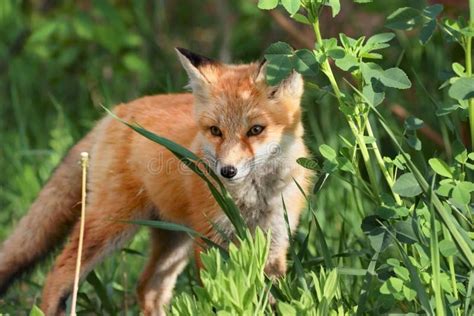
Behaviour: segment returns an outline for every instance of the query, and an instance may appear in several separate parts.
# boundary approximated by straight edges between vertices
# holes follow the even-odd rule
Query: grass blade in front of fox
[[[183,232],[195,237],[201,238],[205,243],[209,245],[217,248],[225,254],[227,254],[227,250],[204,235],[198,232],[187,226],[170,222],[155,220],[132,220],[130,221],[126,221],[127,223],[154,228],[170,231]]]
[[[293,180],[303,196],[307,202],[308,208],[311,214],[316,227],[316,237],[320,244],[322,254],[327,268],[331,269],[335,268],[332,260],[332,256],[330,252],[322,229],[317,218],[316,214],[316,210],[315,210],[311,201],[304,191],[300,184],[293,177]],[[324,183],[324,181],[318,189],[319,191]]]
[[[294,267],[298,280],[298,281],[303,288],[303,289],[308,290],[308,286],[305,277],[304,269],[300,260],[296,253],[293,243],[292,235],[290,226],[286,204],[284,198],[282,193],[281,198],[283,209],[283,214],[286,226],[288,236],[289,246],[289,251],[294,263]]]

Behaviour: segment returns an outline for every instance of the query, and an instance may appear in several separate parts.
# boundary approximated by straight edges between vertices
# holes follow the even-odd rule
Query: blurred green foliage
[[[144,95],[182,91],[187,80],[174,55],[174,46],[185,47],[217,59],[245,62],[261,58],[265,50],[273,41],[287,41],[297,48],[305,48],[275,18],[258,9],[255,1],[190,0],[186,1],[159,0],[153,1],[98,0],[78,1],[30,0],[1,0],[0,8],[0,145],[0,240],[4,240],[15,224],[26,211],[43,184],[70,146],[89,130],[104,113],[100,105],[109,107]],[[390,89],[386,93],[386,102],[378,107],[390,126],[409,137],[414,135],[413,129],[405,128],[389,111],[394,106],[400,106],[430,125],[440,136],[442,145],[416,132],[423,149],[407,148],[414,162],[425,171],[429,170],[428,160],[437,151],[446,159],[452,160],[452,142],[465,125],[463,115],[435,116],[444,109],[441,105],[453,103],[446,89],[438,90],[439,85],[452,76],[451,61],[462,60],[464,52],[458,46],[444,42],[443,35],[438,31],[425,46],[419,44],[417,31],[406,33],[397,31],[391,47],[384,52],[383,69],[395,65],[405,70],[413,85],[409,90]],[[344,179],[333,175],[317,195],[318,221],[323,230],[314,229],[315,218],[311,212],[305,212],[295,239],[295,250],[306,269],[314,271],[325,278],[322,266],[327,266],[328,256],[320,238],[324,238],[333,256],[332,261],[346,267],[337,272],[348,277],[341,278],[337,296],[347,307],[356,305],[364,273],[371,261],[370,243],[361,227],[362,219],[377,211],[369,200],[355,198],[359,193]],[[145,260],[147,237],[143,230],[128,247],[105,261],[95,272],[97,282],[83,282],[79,302],[84,313],[105,313],[110,305],[124,314],[135,315],[138,311],[134,294],[135,284]],[[320,162],[319,145],[325,144],[337,150],[351,133],[333,98],[327,92],[328,81],[318,75],[308,87],[304,102],[306,131],[309,147]],[[384,19],[397,8],[410,5],[420,9],[426,5],[425,1],[395,0],[356,5],[351,1],[342,1],[342,10],[336,20],[331,20],[329,9],[324,14],[320,29],[327,37],[352,33],[356,37],[384,31]],[[13,286],[8,295],[0,300],[0,312],[14,315],[28,312],[39,296],[51,258],[42,267]],[[195,267],[191,264],[178,281],[177,292],[191,293],[197,282]],[[368,299],[372,304],[374,314],[398,304],[387,296],[374,291]],[[396,152],[385,132],[375,129],[375,134],[385,155],[394,157]],[[406,273],[397,258],[380,266],[379,273],[395,270],[401,279]],[[387,277],[382,293],[403,289],[404,285]],[[447,5],[444,15],[458,15],[464,12],[455,5]],[[291,302],[305,299],[285,292]],[[303,28],[296,28],[304,36],[312,36]],[[294,311],[291,307],[282,304],[277,308]],[[296,265],[290,265],[293,277]],[[427,209],[420,210],[428,219]],[[314,84],[323,89],[312,89]],[[397,307],[403,311],[403,303]]]

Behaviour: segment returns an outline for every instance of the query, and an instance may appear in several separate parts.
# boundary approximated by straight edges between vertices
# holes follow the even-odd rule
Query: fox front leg
[[[286,224],[282,215],[281,220],[275,216],[272,220],[270,249],[265,268],[265,274],[272,279],[280,278],[286,273],[287,267],[286,257],[288,249],[289,244],[289,240],[287,232]]]
[[[271,238],[270,249],[265,269],[265,273],[272,278],[277,278],[283,276],[286,272],[287,266],[287,262],[286,258],[289,245],[289,240],[288,231],[290,230],[291,234],[295,234],[298,225],[300,214],[305,204],[305,199],[298,188],[295,183],[291,183],[283,192],[282,194],[285,204],[283,205],[282,197],[280,195],[278,202],[275,203],[274,211],[270,213],[270,217],[268,219],[268,224],[267,228],[271,230]],[[288,219],[288,224],[285,219],[285,208]]]

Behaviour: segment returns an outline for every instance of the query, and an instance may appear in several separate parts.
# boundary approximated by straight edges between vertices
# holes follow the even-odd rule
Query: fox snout
[[[216,172],[222,177],[226,180],[232,180],[239,179],[244,177],[249,173],[247,172],[246,171],[245,162],[240,163],[236,162],[228,162],[224,160],[218,160],[216,166]]]
[[[247,166],[249,162],[253,159],[253,153],[246,148],[240,143],[236,143],[232,144],[222,144],[219,149],[216,153],[216,172],[226,180],[231,180],[239,179],[245,177],[248,173]]]
[[[236,175],[238,171],[236,167],[231,165],[226,165],[220,168],[220,174],[224,177],[230,179],[232,179]]]
[[[275,143],[268,143],[251,152],[243,150],[239,150],[239,146],[235,146],[230,150],[218,153],[215,159],[215,171],[226,180],[235,180],[245,178],[250,173],[258,168],[264,167],[270,170],[273,164],[279,163],[280,161],[273,159],[281,155],[281,149],[279,145]]]

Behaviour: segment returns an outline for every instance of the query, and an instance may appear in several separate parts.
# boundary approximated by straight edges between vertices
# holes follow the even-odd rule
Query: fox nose
[[[229,179],[233,178],[237,173],[237,168],[236,168],[233,166],[230,165],[222,167],[220,171],[222,176]]]

